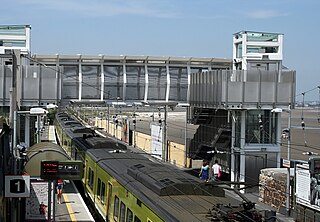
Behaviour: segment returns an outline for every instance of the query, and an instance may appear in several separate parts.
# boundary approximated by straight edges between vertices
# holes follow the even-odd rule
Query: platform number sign
[[[6,176],[5,177],[5,197],[29,197],[30,195],[30,176],[28,175],[8,175]]]
[[[25,181],[21,179],[12,179],[14,180],[10,180],[10,192],[13,193],[24,193],[26,188],[25,187]]]

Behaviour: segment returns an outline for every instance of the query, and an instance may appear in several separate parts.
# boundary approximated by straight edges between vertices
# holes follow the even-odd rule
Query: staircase
[[[219,110],[204,108],[195,108],[192,117],[192,123],[199,125],[198,129],[190,143],[189,157],[193,159],[210,159],[214,155],[213,151],[229,151],[231,144],[231,126],[228,122],[228,111],[224,110]]]

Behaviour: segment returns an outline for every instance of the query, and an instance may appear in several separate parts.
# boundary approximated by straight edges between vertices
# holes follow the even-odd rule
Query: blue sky
[[[317,87],[320,83],[320,67],[318,63],[318,54],[320,50],[319,38],[320,34],[320,0],[314,0],[205,0],[50,0],[1,0],[0,24],[4,25],[23,24],[30,24],[32,28],[32,53],[41,54],[79,54],[95,55],[99,54],[114,55],[139,55],[232,58],[232,34],[242,30],[273,32],[284,34],[284,65],[297,71],[297,95],[312,90],[306,94],[305,100],[318,100],[319,97]],[[302,100],[302,96],[298,96],[296,100]]]

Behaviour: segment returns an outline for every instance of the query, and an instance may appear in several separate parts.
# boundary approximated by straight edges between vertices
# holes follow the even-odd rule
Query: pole
[[[17,112],[16,114],[17,106],[17,91],[16,87],[17,81],[17,72],[18,66],[17,61],[18,51],[14,50],[12,52],[12,76],[10,92],[10,109],[9,124],[11,129],[15,127],[13,134],[13,141],[12,148],[11,146],[13,156],[12,160],[12,164],[13,170],[10,171],[15,175],[16,175],[17,171],[17,161],[15,152],[16,152],[17,127],[16,123],[14,121],[14,115],[16,118]],[[11,209],[12,215],[11,219],[13,222],[18,220],[18,216],[19,212],[17,210],[19,202],[14,198],[11,198]]]
[[[40,124],[41,126],[40,121],[41,123],[41,119],[40,115],[37,115],[37,143],[40,143],[41,141],[40,135],[41,129],[39,128],[41,128]]]
[[[291,107],[289,104],[288,126],[288,132],[289,130],[288,137],[288,141],[287,154],[287,158],[291,165]],[[287,181],[286,198],[286,206],[287,214],[289,217],[290,213],[290,168],[291,166],[290,166],[286,169],[288,169],[287,176]]]
[[[9,123],[11,130],[13,127],[13,119],[14,111],[16,111],[17,105],[17,92],[16,88],[17,80],[17,71],[18,67],[17,62],[17,55],[13,49],[12,54],[12,75],[10,93],[10,108]]]
[[[13,124],[13,139],[12,152],[14,152],[14,151],[17,146],[17,111],[14,111]]]
[[[188,118],[188,107],[186,107],[185,116],[186,116],[185,121],[185,154],[184,163],[184,167],[187,168],[187,154],[188,140],[187,136],[188,134],[187,130]]]
[[[54,192],[53,190],[54,194],[52,197],[53,197],[53,204],[52,215],[52,219],[53,217],[52,221],[55,221],[55,196],[56,198],[55,191],[57,185],[55,180],[54,182],[53,180],[53,186]]]
[[[109,129],[110,113],[110,107],[108,103],[108,115],[107,119],[108,117],[107,128],[107,133],[110,134]]]
[[[133,135],[134,143],[133,144],[135,149],[136,145],[136,120],[135,107],[134,107],[133,122],[134,130]]]
[[[51,221],[51,191],[52,193],[51,187],[52,189],[51,185],[52,181],[50,179],[48,182],[48,214],[47,212],[48,217],[48,221]]]
[[[163,141],[163,161],[166,162],[168,161],[168,154],[167,137],[167,105],[165,105],[164,108],[164,126],[163,131],[164,129],[163,136],[164,134]]]

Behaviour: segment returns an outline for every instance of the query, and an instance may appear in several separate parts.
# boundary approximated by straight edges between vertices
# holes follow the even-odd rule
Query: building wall
[[[168,158],[170,162],[179,167],[185,167],[187,164],[185,144],[181,144],[169,141],[168,146]]]
[[[151,153],[151,136],[140,132],[136,132],[136,137],[137,141],[136,143],[136,147],[139,148],[148,153]]]
[[[281,207],[285,208],[286,206],[286,195],[287,173],[287,169],[285,168],[269,168],[267,169],[262,169],[260,175],[259,180],[259,184],[261,185],[259,188],[259,199],[260,201],[278,209]]]
[[[191,161],[186,159],[186,153],[185,144],[180,144],[175,142],[169,141],[168,142],[168,161],[177,166],[178,167],[191,167],[190,162]],[[151,154],[152,152],[151,147],[152,149],[152,140],[151,135],[139,132],[136,132],[135,138],[137,139],[136,142],[136,148],[140,149],[145,152]],[[120,140],[125,141],[124,127],[120,126],[118,126],[116,131],[116,126],[114,122],[109,122],[109,134]],[[106,120],[101,120],[100,118],[96,117],[95,119],[94,126],[101,128],[103,128],[108,133],[107,126],[108,125]],[[132,134],[133,138],[134,136],[134,131]]]

